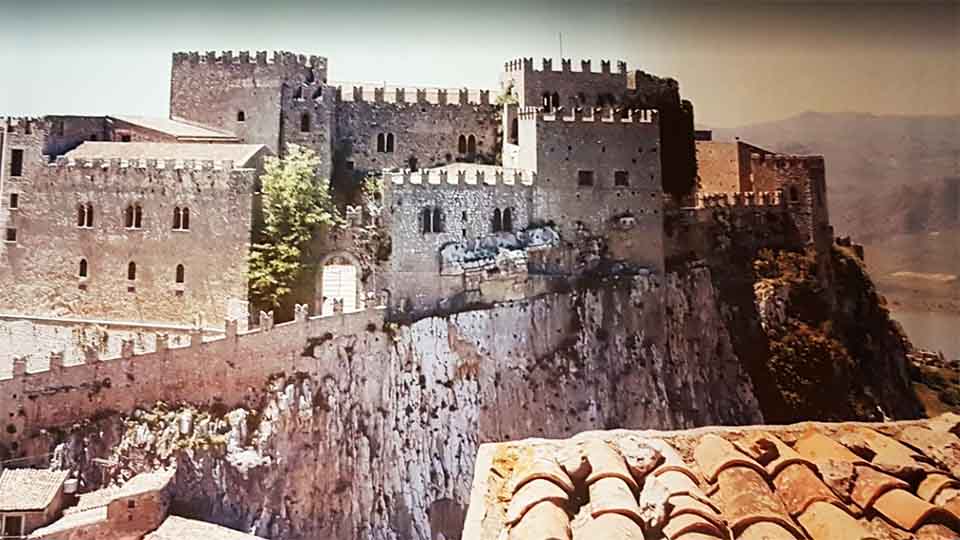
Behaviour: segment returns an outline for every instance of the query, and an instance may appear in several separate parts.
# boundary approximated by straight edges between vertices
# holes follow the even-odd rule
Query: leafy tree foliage
[[[267,158],[265,172],[261,177],[263,222],[259,230],[250,256],[249,275],[252,299],[256,305],[277,307],[304,270],[303,257],[304,250],[318,226],[335,224],[341,220],[331,197],[329,179],[319,178],[317,172],[321,161],[311,149],[290,144],[283,158]]]

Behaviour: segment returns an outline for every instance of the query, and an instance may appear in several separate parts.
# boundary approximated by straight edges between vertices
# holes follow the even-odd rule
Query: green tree
[[[329,179],[318,177],[319,158],[308,148],[290,144],[283,158],[270,157],[266,160],[265,173],[261,176],[263,224],[257,234],[250,258],[249,275],[252,298],[256,305],[277,307],[304,269],[303,252],[318,226],[336,224],[340,219],[331,197]]]

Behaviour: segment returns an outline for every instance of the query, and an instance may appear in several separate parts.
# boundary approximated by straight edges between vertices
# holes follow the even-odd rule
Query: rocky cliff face
[[[458,539],[479,443],[527,437],[566,437],[584,430],[618,428],[681,428],[711,424],[763,423],[767,406],[773,414],[782,414],[784,378],[775,378],[772,391],[753,379],[770,377],[770,367],[759,367],[792,320],[801,320],[789,280],[768,277],[752,283],[742,305],[724,302],[718,279],[704,266],[689,266],[661,281],[643,277],[600,283],[590,288],[417,322],[360,335],[338,336],[314,345],[312,373],[280,373],[259,393],[261,406],[250,410],[206,410],[160,405],[153,410],[110,416],[56,438],[58,462],[81,467],[88,485],[115,480],[165,464],[177,463],[175,513],[214,521],[270,538],[409,539]],[[844,367],[848,375],[885,365],[897,372],[897,352],[882,355],[886,327],[867,332],[875,342],[869,360]],[[900,403],[908,394],[893,380],[884,391],[877,380],[873,400],[891,414],[910,411]],[[876,299],[864,292],[856,301],[832,312],[863,318]],[[89,459],[108,456],[117,466],[105,471]],[[847,325],[841,323],[837,342],[854,338]],[[845,416],[857,416],[857,409],[844,409]]]

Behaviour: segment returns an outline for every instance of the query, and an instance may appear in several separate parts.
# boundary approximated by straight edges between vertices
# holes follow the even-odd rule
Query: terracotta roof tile
[[[957,540],[958,537],[957,533],[948,527],[938,524],[926,524],[928,525],[923,525],[917,530],[916,534],[917,540]]]
[[[723,513],[731,529],[736,533],[743,532],[749,525],[759,522],[770,522],[778,524],[801,535],[797,526],[791,520],[786,509],[780,499],[773,493],[763,476],[753,468],[741,466],[734,466],[722,470],[718,476],[719,489],[717,495]]]
[[[794,535],[791,531],[776,523],[764,521],[760,521],[749,525],[741,534],[737,536],[737,540],[797,540],[798,537]]]
[[[694,452],[694,457],[701,471],[708,481],[714,482],[720,472],[729,467],[740,466],[751,468],[762,476],[766,477],[766,470],[755,461],[739,450],[730,442],[716,435],[705,435],[700,441]]]
[[[923,499],[929,502],[934,501],[939,493],[946,488],[955,488],[960,487],[960,482],[942,473],[930,473],[922,480],[917,489],[917,494]]]
[[[873,534],[856,519],[845,511],[830,502],[817,501],[810,504],[797,518],[803,528],[813,540],[873,540],[878,538]]]
[[[723,530],[709,520],[694,514],[681,514],[669,520],[663,527],[663,533],[667,539],[674,540],[692,533],[699,533],[703,535],[707,535],[712,538],[727,538]]]
[[[630,486],[619,477],[605,477],[596,480],[589,486],[590,508],[592,517],[597,517],[605,513],[619,513],[630,517],[640,522],[642,518],[636,498]]]
[[[784,502],[791,516],[796,516],[802,513],[813,503],[819,501],[831,503],[840,503],[839,499],[816,475],[809,465],[802,463],[794,463],[781,470],[773,481],[777,493]]]
[[[584,449],[584,442],[565,444],[557,453],[557,460],[562,468],[575,483],[584,482],[591,470],[591,466]]]
[[[634,540],[644,540],[643,530],[632,518],[616,513],[605,513],[588,521],[585,525],[574,531],[574,540],[596,540],[601,539]]]
[[[682,495],[687,495],[706,503],[713,504],[706,495],[689,475],[679,470],[666,470],[658,474],[655,474],[655,478],[664,486],[669,496]]]
[[[945,508],[950,511],[956,516],[960,517],[960,489],[949,488],[945,488],[939,492],[931,502],[936,505]]]
[[[698,532],[690,532],[677,536],[674,540],[716,540],[719,538],[723,538],[717,536],[713,534],[706,534]]]
[[[616,445],[624,459],[629,470],[638,483],[641,483],[643,478],[663,462],[664,458],[659,450],[648,444],[638,437],[632,437],[629,436],[620,438],[616,441]]]
[[[565,509],[550,501],[545,501],[536,505],[527,512],[519,523],[509,530],[509,540],[571,540],[571,534],[569,523],[569,517]]]
[[[533,479],[522,486],[511,498],[506,517],[507,524],[513,524],[521,520],[526,513],[533,507],[543,501],[551,501],[562,507],[566,505],[568,498],[567,493],[561,487],[549,480],[543,479]]]
[[[686,495],[677,495],[669,498],[668,501],[671,508],[669,514],[668,519],[672,519],[680,515],[687,514],[691,514],[699,516],[711,522],[721,529],[725,529],[726,525],[716,508],[697,499]]]
[[[655,439],[648,441],[648,444],[658,450],[663,460],[653,472],[658,475],[666,471],[677,471],[682,472],[698,483],[700,481],[697,476],[686,463],[677,451],[668,443],[664,441]]]
[[[5,469],[0,474],[0,511],[14,511],[43,510],[51,503],[69,475],[69,471],[59,471],[43,469]]]
[[[902,528],[911,531],[917,529],[920,525],[930,522],[945,522],[955,529],[957,525],[957,517],[944,508],[934,506],[903,489],[895,489],[886,492],[878,497],[872,506],[878,512]]]
[[[830,438],[816,431],[811,430],[798,440],[795,447],[798,453],[816,462],[830,460],[834,460],[852,463],[868,463],[868,461],[857,455],[841,444]]]
[[[892,476],[865,466],[856,466],[856,477],[851,495],[852,500],[862,508],[870,508],[879,497],[886,492],[895,489],[908,489],[909,485],[904,481]]]
[[[948,431],[935,430],[920,426],[911,426],[904,429],[900,434],[900,440],[920,450],[929,457],[934,459],[948,469],[954,477],[960,477],[960,438]]]
[[[616,477],[621,479],[629,485],[631,490],[638,490],[638,484],[629,471],[621,454],[607,443],[596,440],[587,443],[584,448],[586,455],[591,467],[591,471],[586,479],[588,485],[602,478]]]
[[[734,445],[749,456],[765,467],[769,477],[775,477],[782,469],[791,464],[798,463],[814,464],[811,460],[802,456],[774,435],[766,432],[756,432],[748,434]]]
[[[245,533],[214,524],[176,516],[168,516],[158,529],[144,537],[144,540],[256,540],[260,538],[251,534]]]
[[[532,459],[518,465],[514,472],[513,481],[513,490],[514,493],[525,484],[535,479],[545,479],[550,481],[562,488],[568,493],[572,493],[575,489],[572,481],[567,474],[553,458],[535,457]]]
[[[829,459],[817,462],[817,468],[821,478],[827,486],[845,502],[851,502],[851,495],[856,477],[856,472],[854,464],[849,462]]]

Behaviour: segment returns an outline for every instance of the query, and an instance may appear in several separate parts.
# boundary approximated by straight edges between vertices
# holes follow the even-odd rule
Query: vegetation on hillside
[[[328,179],[318,177],[319,159],[311,149],[295,145],[288,145],[286,155],[281,158],[268,158],[262,180],[262,224],[258,229],[249,262],[249,275],[252,300],[258,306],[277,307],[304,270],[303,253],[318,226],[336,224],[340,219],[330,194],[330,184]]]

